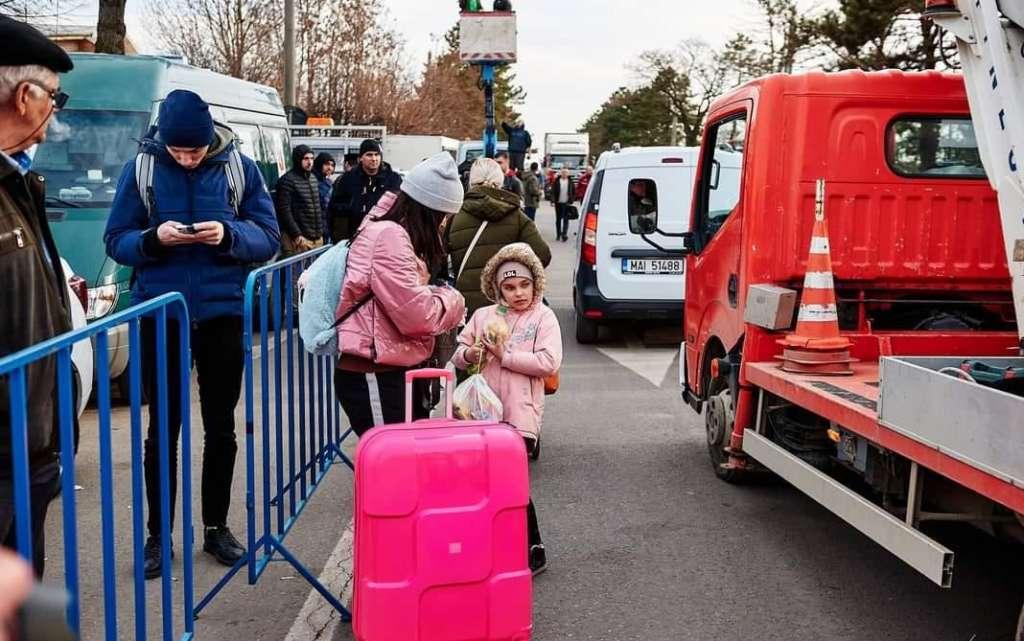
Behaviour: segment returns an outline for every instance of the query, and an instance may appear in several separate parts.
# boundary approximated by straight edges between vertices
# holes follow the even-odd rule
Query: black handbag
[[[574,205],[566,205],[566,216],[568,220],[576,220],[580,217],[578,208]]]

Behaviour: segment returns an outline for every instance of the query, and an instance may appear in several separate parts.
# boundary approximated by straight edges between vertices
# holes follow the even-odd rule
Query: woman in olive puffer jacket
[[[481,273],[488,260],[506,245],[517,242],[527,242],[545,267],[551,262],[551,250],[542,238],[535,224],[521,210],[519,196],[500,188],[504,178],[500,167],[493,159],[481,158],[474,163],[470,172],[470,188],[465,196],[461,210],[449,223],[446,232],[446,246],[453,275],[456,279],[456,287],[465,297],[467,312],[470,316],[479,308],[490,304],[481,291],[480,282]],[[470,256],[466,256],[474,238],[483,224],[486,224]]]

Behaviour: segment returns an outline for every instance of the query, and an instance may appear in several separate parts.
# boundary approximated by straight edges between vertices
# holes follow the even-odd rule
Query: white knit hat
[[[441,152],[417,164],[403,179],[401,190],[414,200],[427,208],[446,213],[458,213],[463,203],[464,191],[458,173],[457,167],[451,155],[445,152]]]
[[[484,157],[476,160],[471,167],[469,177],[469,186],[482,185],[500,189],[504,182],[504,175],[500,165],[494,159]]]

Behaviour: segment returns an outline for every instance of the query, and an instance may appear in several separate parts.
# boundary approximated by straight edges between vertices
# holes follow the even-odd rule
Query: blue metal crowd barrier
[[[247,553],[209,592],[196,607],[197,616],[243,567],[247,567],[249,585],[255,585],[271,561],[284,560],[293,566],[341,615],[343,621],[351,620],[348,610],[285,545],[285,539],[331,467],[340,462],[353,469],[352,461],[342,452],[342,445],[352,429],[344,429],[333,385],[333,358],[309,355],[299,335],[293,307],[296,277],[329,247],[322,247],[251,271],[246,284],[243,319],[245,370]],[[258,344],[259,355],[253,354]]]
[[[143,436],[146,432],[141,413],[141,318],[154,319],[157,346],[166,346],[169,319],[175,322],[178,334],[180,363],[189,364],[189,323],[187,307],[181,294],[167,294],[84,327],[0,358],[0,380],[7,378],[9,391],[15,523],[18,553],[26,559],[32,560],[31,518],[19,518],[31,513],[27,391],[28,366],[55,357],[57,370],[56,393],[60,446],[65,586],[70,598],[67,608],[67,622],[77,636],[81,629],[75,451],[72,376],[72,346],[81,341],[95,338],[98,428],[104,640],[119,640],[116,553],[115,549],[114,460],[111,432],[111,393],[107,359],[109,330],[126,323],[129,329],[130,417],[131,431],[132,530],[134,593],[134,624],[136,641],[144,641],[148,637],[143,554],[145,539],[143,449]],[[167,349],[156,349],[157,391],[159,408],[159,467],[162,478],[170,477],[168,426],[168,375],[180,375],[180,403],[182,419],[181,478],[182,498],[182,602],[180,610],[183,627],[181,641],[193,639],[193,592],[190,427],[190,371],[186,365],[169,374]],[[162,640],[171,641],[175,636],[172,572],[166,569],[162,576]],[[160,498],[163,568],[171,568],[171,530],[169,484],[162,484]]]

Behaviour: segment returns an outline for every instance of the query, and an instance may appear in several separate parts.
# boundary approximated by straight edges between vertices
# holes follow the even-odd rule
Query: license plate
[[[683,259],[668,259],[654,258],[648,259],[622,258],[622,273],[627,274],[670,275],[679,275],[683,274]]]

